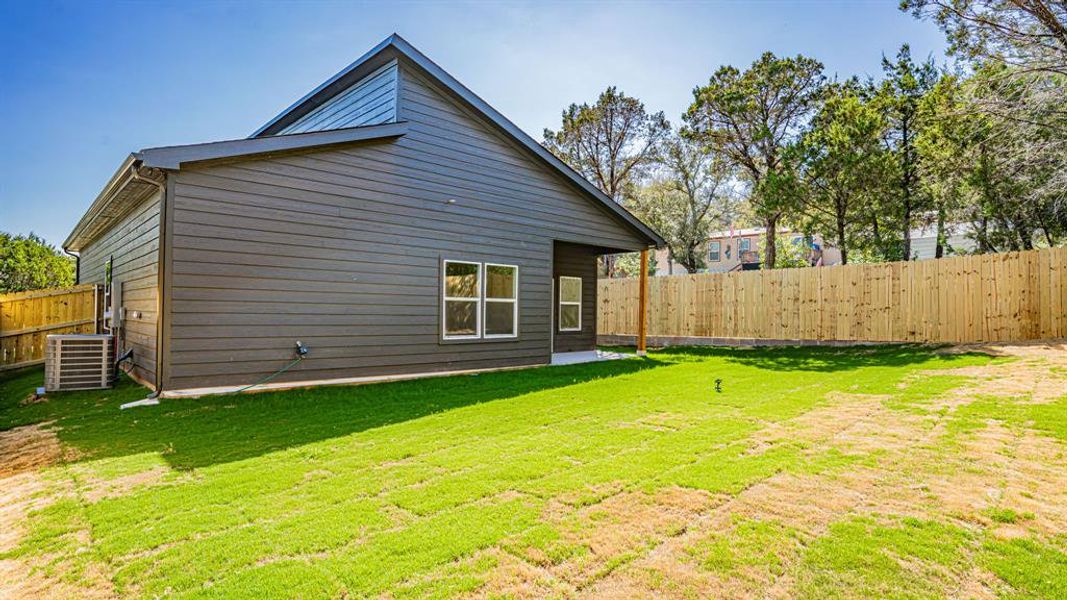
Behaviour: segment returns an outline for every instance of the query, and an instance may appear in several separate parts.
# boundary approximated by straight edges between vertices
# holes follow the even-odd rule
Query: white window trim
[[[519,300],[519,267],[516,265],[486,262],[483,267],[484,278],[483,279],[482,300],[484,305],[490,302],[503,303],[511,303],[513,311],[513,332],[509,334],[492,334],[484,333],[483,339],[494,339],[517,338],[519,330],[518,312]],[[502,267],[514,269],[513,288],[512,298],[508,299],[502,298],[488,298],[485,288],[488,281],[488,267]],[[487,311],[483,309],[483,314],[487,314]]]
[[[484,294],[484,280],[482,263],[472,261],[454,260],[447,259],[442,261],[441,280],[441,293],[442,297],[441,316],[442,340],[463,340],[482,339],[482,298]],[[447,297],[447,268],[449,264],[463,264],[474,265],[478,267],[478,295],[474,297]],[[450,335],[447,330],[447,303],[450,301],[474,302],[476,309],[476,332],[472,335]]]
[[[751,238],[743,238],[739,240],[738,251],[741,252],[751,251]]]
[[[715,241],[709,242],[709,260],[712,262],[721,262],[722,258],[722,246],[721,242]],[[711,258],[712,252],[712,248],[718,243],[718,250],[714,251],[715,258]]]
[[[559,276],[559,300],[558,304],[560,316],[558,317],[559,325],[559,331],[564,332],[576,332],[582,330],[582,317],[583,283],[581,277],[565,276]],[[564,328],[561,315],[563,305],[578,305],[578,324],[577,328]],[[579,293],[577,302],[571,301],[564,301],[562,297],[563,280],[577,280],[579,283],[578,289]]]

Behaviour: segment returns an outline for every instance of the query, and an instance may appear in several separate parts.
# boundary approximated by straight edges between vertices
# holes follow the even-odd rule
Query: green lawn
[[[960,389],[1013,370],[1018,359],[939,354],[915,347],[865,349],[693,349],[653,352],[648,358],[371,385],[188,399],[120,412],[117,405],[143,397],[146,391],[127,381],[111,392],[52,394],[45,403],[24,402],[43,374],[37,368],[0,379],[0,432],[47,422],[67,460],[0,479],[0,490],[32,477],[32,502],[27,502],[19,539],[0,555],[39,581],[72,595],[102,591],[124,597],[241,597],[488,596],[669,595],[681,597],[760,595],[772,586],[790,597],[935,597],[977,595],[976,589],[1006,597],[1067,597],[1067,531],[1058,472],[1067,472],[1067,397],[1037,405],[1019,391],[960,394]],[[1067,370],[1050,365],[1046,372],[1067,382]],[[1037,359],[1025,359],[1029,369],[1043,368]]]

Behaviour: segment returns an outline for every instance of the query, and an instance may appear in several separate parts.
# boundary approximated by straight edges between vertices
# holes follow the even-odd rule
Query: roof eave
[[[240,139],[189,145],[149,148],[134,154],[145,166],[178,171],[183,164],[223,159],[246,158],[279,152],[295,151],[339,144],[399,137],[405,135],[408,125],[404,121],[385,124],[265,137]]]
[[[63,249],[68,250],[79,251],[81,246],[74,246],[78,238],[88,227],[113,198],[115,194],[127,180],[138,160],[134,154],[130,154],[118,168],[62,244]]]

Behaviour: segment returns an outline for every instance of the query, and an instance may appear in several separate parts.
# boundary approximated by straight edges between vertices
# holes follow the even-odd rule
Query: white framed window
[[[749,251],[751,246],[751,238],[742,238],[739,242],[739,253]]]
[[[490,263],[484,263],[484,338],[503,338],[516,337],[518,330],[518,267],[514,265],[509,265]]]
[[[713,262],[719,262],[721,259],[721,242],[717,241],[711,241],[710,244],[709,256],[709,260]]]
[[[559,315],[558,319],[560,331],[580,331],[582,327],[581,319],[582,305],[582,279],[578,277],[559,276]]]
[[[444,339],[476,339],[481,337],[482,313],[481,299],[482,285],[482,264],[475,262],[444,260],[442,268],[443,273],[442,282],[442,335]]]
[[[518,266],[512,265],[455,260],[444,260],[442,264],[442,340],[461,340],[511,338],[518,338],[518,283],[519,271]]]

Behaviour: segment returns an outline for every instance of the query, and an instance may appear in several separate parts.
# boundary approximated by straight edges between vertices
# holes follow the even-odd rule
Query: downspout
[[[67,255],[75,258],[76,264],[75,281],[75,285],[80,284],[80,253],[75,253],[68,251],[65,247],[61,247],[61,250]]]
[[[162,390],[162,373],[163,363],[161,359],[162,349],[163,289],[164,267],[162,254],[165,242],[165,222],[167,194],[166,185],[166,173],[160,170],[153,168],[144,169],[146,173],[142,174],[142,167],[135,163],[131,169],[131,181],[139,181],[156,187],[160,192],[159,255],[159,263],[157,267],[157,307],[156,316],[157,320],[156,357],[156,389],[146,397],[148,405],[158,403],[158,398]],[[148,175],[161,174],[161,180],[149,177]]]

